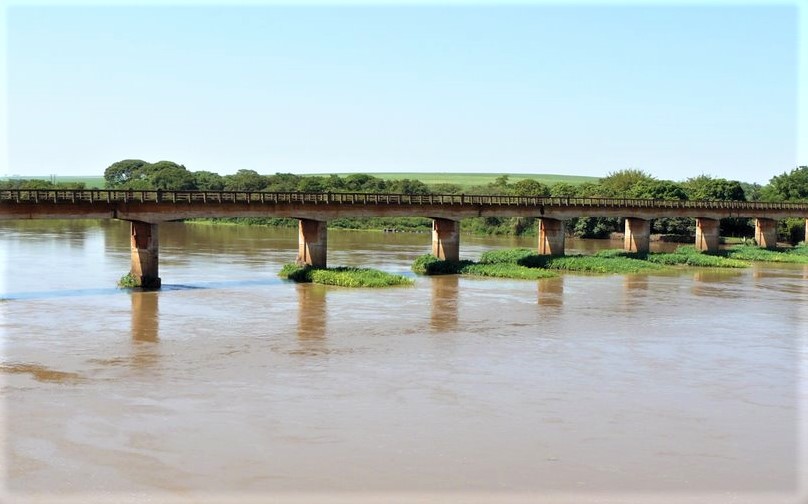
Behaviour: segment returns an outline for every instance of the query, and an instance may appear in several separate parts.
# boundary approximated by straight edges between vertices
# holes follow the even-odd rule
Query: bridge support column
[[[327,222],[305,219],[299,219],[299,246],[297,260],[297,264],[304,265],[308,265],[319,268],[325,268],[327,265]]]
[[[777,221],[772,219],[756,218],[755,221],[755,240],[758,246],[769,249],[776,248],[777,234]]]
[[[143,288],[151,288],[155,289],[161,287],[161,281],[159,277],[158,244],[158,225],[139,221],[130,221],[131,267],[130,273],[137,285]]]
[[[439,259],[450,261],[459,261],[460,227],[460,222],[451,220],[437,218],[433,219],[432,238],[432,254]]]
[[[650,250],[650,232],[651,228],[649,220],[636,218],[625,218],[624,251],[642,254],[647,254]]]
[[[715,252],[719,250],[719,240],[720,224],[719,220],[704,218],[696,218],[696,241],[695,246],[698,251]]]
[[[545,218],[540,218],[538,225],[538,255],[549,255],[560,256],[564,255],[565,239],[565,226],[563,221],[555,219]]]

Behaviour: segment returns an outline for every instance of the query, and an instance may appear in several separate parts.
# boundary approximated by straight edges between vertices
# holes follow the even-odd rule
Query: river
[[[367,290],[293,284],[276,278],[282,264],[295,260],[297,229],[171,223],[160,226],[160,292],[131,293],[114,287],[129,266],[129,225],[115,221],[31,221],[0,223],[0,366],[5,502],[266,502],[269,497],[292,502],[472,501],[499,502],[800,502],[805,470],[800,470],[806,396],[806,342],[808,338],[808,266],[763,264],[734,271],[683,269],[668,274],[595,276],[568,274],[556,279],[533,281],[420,276],[413,287]],[[330,230],[329,265],[368,266],[404,274],[417,256],[430,251],[430,235]],[[533,245],[534,239],[463,237],[460,257],[474,259],[487,249]],[[621,245],[617,242],[570,240],[567,253]]]

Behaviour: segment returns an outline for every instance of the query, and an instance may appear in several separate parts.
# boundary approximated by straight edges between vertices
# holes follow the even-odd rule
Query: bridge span
[[[334,218],[403,217],[427,217],[433,220],[432,253],[442,259],[459,260],[459,222],[465,217],[533,217],[538,219],[538,254],[564,255],[564,221],[576,217],[625,217],[624,249],[633,252],[648,252],[650,244],[650,220],[664,217],[690,217],[696,220],[696,248],[705,251],[716,251],[719,244],[719,219],[732,217],[755,218],[755,239],[761,247],[772,248],[776,245],[778,219],[805,218],[808,237],[808,203],[654,200],[645,199],[476,195],[422,195],[355,193],[296,193],[225,191],[93,190],[0,190],[0,219],[119,219],[131,222],[131,273],[143,287],[159,287],[158,226],[161,222],[197,218],[256,217],[283,217],[299,219],[299,245],[297,262],[325,268],[327,261],[327,222]]]

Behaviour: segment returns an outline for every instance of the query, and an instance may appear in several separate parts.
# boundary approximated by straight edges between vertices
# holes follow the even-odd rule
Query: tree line
[[[455,184],[427,184],[415,179],[387,180],[365,174],[313,176],[304,176],[287,173],[262,175],[253,170],[240,170],[233,174],[223,175],[208,171],[190,171],[183,165],[168,161],[152,163],[136,159],[128,159],[113,163],[104,172],[105,186],[111,189],[135,189],[298,192],[364,192],[406,194],[491,194],[525,196],[548,196],[646,198],[676,200],[785,201],[808,201],[808,166],[800,166],[774,177],[765,185],[755,184],[701,175],[681,181],[661,180],[641,170],[627,169],[613,172],[593,183],[572,184],[563,182],[547,185],[531,178],[511,182],[506,174],[485,185],[466,187]],[[489,234],[535,234],[535,218],[477,218],[462,222],[466,231]],[[567,228],[573,235],[581,237],[607,237],[611,232],[622,231],[622,220],[610,218],[584,218],[568,220]],[[686,218],[666,218],[653,220],[651,232],[688,236],[694,234],[694,220]],[[15,180],[0,181],[0,188],[54,188],[83,189],[82,183],[55,183],[45,180]],[[752,223],[747,219],[726,219],[721,222],[724,235],[749,236],[753,234]],[[781,221],[780,234],[794,242],[804,239],[804,221],[795,219]],[[428,227],[429,220],[392,220],[373,224],[406,229]],[[342,227],[366,227],[368,223],[350,222],[336,223]],[[266,221],[275,224],[284,222],[273,219]]]

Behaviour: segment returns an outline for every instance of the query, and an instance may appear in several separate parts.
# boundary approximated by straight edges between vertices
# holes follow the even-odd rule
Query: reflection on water
[[[538,281],[538,304],[543,307],[555,308],[559,308],[563,306],[564,294],[564,280],[562,275],[561,277],[544,279]]]
[[[153,368],[159,361],[159,349],[158,345],[159,339],[159,292],[131,292],[131,337],[133,344],[132,366],[141,369]]]
[[[649,278],[647,274],[628,274],[624,276],[623,281],[624,290],[629,291],[633,291],[637,290],[644,291],[648,289]]]
[[[326,286],[311,284],[296,284],[295,288],[297,292],[297,301],[298,305],[297,316],[297,338],[299,349],[291,353],[301,355],[315,355],[327,353],[326,338],[327,323]]]
[[[458,319],[458,301],[459,279],[459,275],[438,275],[429,278],[431,289],[430,326],[433,331],[449,331],[453,330],[457,327]]]
[[[131,292],[131,326],[132,340],[138,342],[158,343],[159,337],[159,294],[156,292]]]

